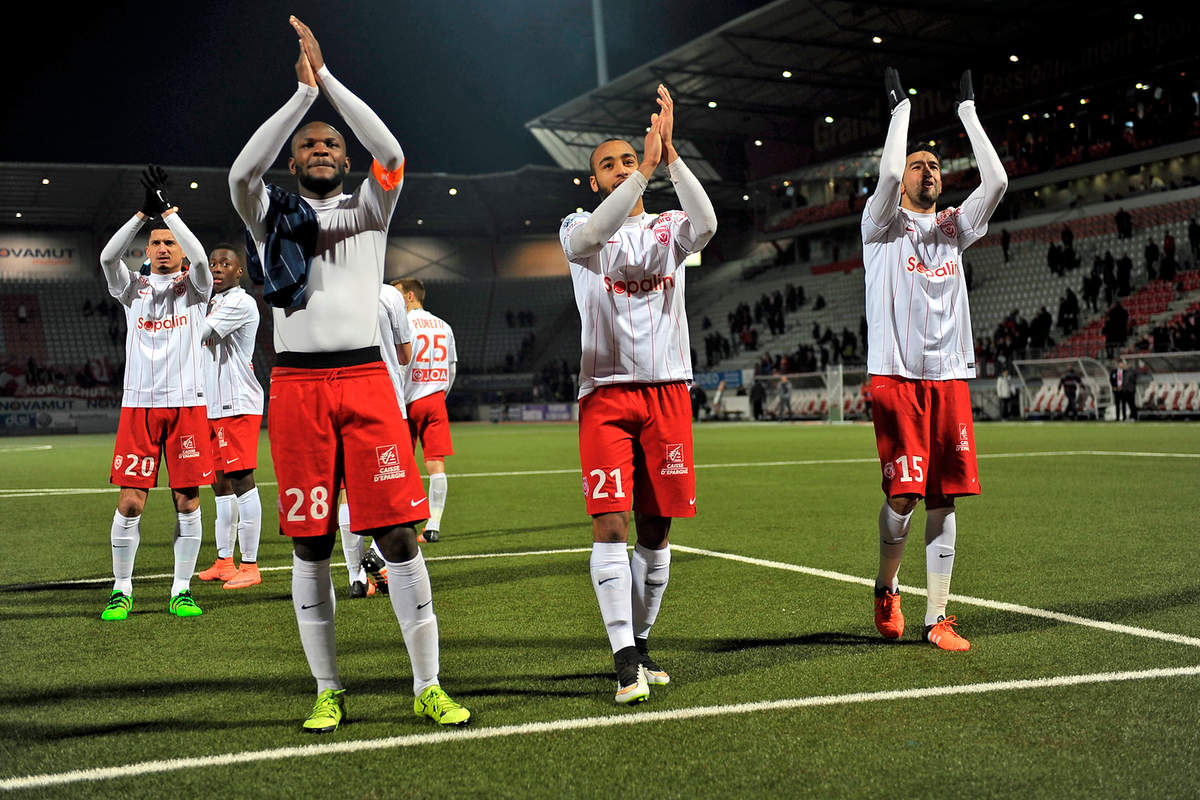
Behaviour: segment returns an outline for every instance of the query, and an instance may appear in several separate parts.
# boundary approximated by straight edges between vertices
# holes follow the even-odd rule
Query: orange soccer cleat
[[[922,638],[942,650],[964,652],[969,650],[971,646],[969,642],[952,629],[957,624],[954,616],[940,617],[936,624],[925,626]]]
[[[885,639],[898,639],[904,633],[905,621],[901,609],[900,591],[893,591],[886,589],[877,589],[874,604],[874,617],[875,627]]]
[[[233,578],[238,571],[231,556],[225,558],[217,558],[211,567],[198,573],[199,579],[203,581],[211,581],[216,580],[227,581]]]
[[[261,575],[256,562],[242,563],[236,574],[227,581],[223,586],[224,589],[244,589],[261,583]]]

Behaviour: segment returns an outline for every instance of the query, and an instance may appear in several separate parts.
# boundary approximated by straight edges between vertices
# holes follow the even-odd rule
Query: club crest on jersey
[[[937,225],[948,238],[956,238],[957,234],[957,228],[955,223],[955,219],[957,215],[957,209],[951,208],[938,213],[936,220]]]
[[[584,497],[587,498],[589,494],[589,490],[588,481],[585,475],[582,479],[582,489]],[[118,463],[120,457],[118,455]]]
[[[660,471],[660,476],[688,474],[688,466],[684,457],[684,446],[681,442],[677,444],[665,444],[665,451],[664,464]]]
[[[390,480],[406,478],[406,471],[399,466],[399,451],[396,444],[390,444],[376,447],[378,471],[374,478],[375,483]]]
[[[180,450],[179,459],[199,458],[200,454],[195,446],[195,439],[194,435],[186,435],[180,437]]]
[[[959,423],[959,441],[956,445],[956,451],[961,452],[965,452],[970,450],[970,445],[968,429],[968,425],[965,423]]]

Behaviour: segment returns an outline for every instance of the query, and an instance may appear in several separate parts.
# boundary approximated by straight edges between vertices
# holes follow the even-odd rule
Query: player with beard
[[[647,700],[651,684],[667,684],[670,676],[650,658],[647,638],[658,614],[669,576],[670,552],[668,537],[673,517],[694,517],[696,503],[689,386],[692,370],[684,296],[684,258],[702,249],[716,232],[716,215],[706,193],[673,148],[673,103],[667,88],[658,86],[659,113],[653,115],[640,162],[631,144],[619,138],[600,143],[592,153],[590,187],[604,198],[593,213],[573,213],[562,222],[559,238],[569,263],[582,326],[579,404],[579,442],[586,509],[594,521],[590,572],[617,672],[616,702],[624,704]],[[663,158],[683,210],[646,214],[642,193]],[[631,560],[626,549],[631,509],[634,513],[637,540]]]
[[[875,625],[884,638],[899,639],[904,629],[897,575],[914,507],[923,497],[926,509],[927,604],[922,639],[943,650],[967,651],[971,644],[953,629],[957,619],[945,616],[956,545],[955,497],[980,494],[970,398],[966,380],[977,375],[962,252],[986,234],[989,220],[1007,189],[1007,176],[977,117],[970,70],[961,75],[957,110],[975,154],[981,183],[959,207],[937,208],[942,186],[940,158],[925,145],[905,149],[911,107],[895,69],[887,68],[884,79],[892,114],[882,154],[877,188],[866,204],[861,221],[869,344],[868,355],[874,425],[886,499],[879,512],[880,560],[875,585]]]
[[[252,135],[233,165],[229,177],[232,200],[242,218],[267,285],[264,296],[272,306],[276,360],[270,387],[269,437],[278,480],[281,533],[293,539],[292,598],[303,650],[317,685],[317,701],[301,729],[311,733],[333,733],[345,719],[345,690],[338,674],[334,630],[334,598],[329,566],[337,528],[336,500],[339,487],[345,486],[356,533],[374,536],[388,567],[391,603],[401,629],[413,670],[414,712],[444,725],[465,724],[471,714],[438,686],[439,643],[429,578],[414,526],[427,518],[427,500],[413,457],[407,424],[400,413],[392,382],[381,358],[378,313],[389,222],[403,184],[404,154],[395,137],[373,111],[331,74],[312,31],[294,16],[289,20],[299,39],[296,93]],[[311,122],[296,129],[320,90],[373,157],[369,176],[349,194],[342,187],[351,165],[343,136],[327,122]],[[265,184],[262,178],[290,137],[289,169],[298,179],[299,195]]]

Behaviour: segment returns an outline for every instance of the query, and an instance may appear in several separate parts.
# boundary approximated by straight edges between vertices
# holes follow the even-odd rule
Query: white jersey
[[[378,305],[378,327],[381,341],[380,348],[382,357],[390,376],[402,416],[406,419],[405,386],[405,373],[407,365],[400,364],[396,345],[411,343],[413,338],[406,310],[406,304],[402,294],[393,286],[384,283],[381,287]]]
[[[213,419],[242,415],[261,415],[263,411],[263,390],[254,373],[252,362],[260,316],[256,301],[240,287],[236,286],[214,296],[210,302],[206,322],[214,333],[205,343],[204,371],[208,412],[208,418]]]
[[[444,394],[449,391],[452,371],[457,361],[456,345],[452,329],[445,321],[421,308],[408,311],[408,318],[414,334],[413,358],[409,366],[405,392],[406,401],[410,404],[420,398],[439,392]]]
[[[894,375],[913,379],[942,380],[974,378],[976,371],[969,306],[960,253],[987,233],[986,220],[979,229],[968,228],[968,217],[954,207],[926,215],[898,207],[898,213],[882,227],[871,219],[869,201],[861,222],[866,289],[866,316],[868,323],[868,373],[879,375]]]
[[[679,233],[688,216],[677,210],[655,215],[646,213],[628,217],[600,250],[590,256],[577,256],[570,250],[571,233],[588,221],[590,212],[575,213],[565,218],[560,229],[560,240],[570,265],[576,302],[580,314],[582,351],[578,397],[587,395],[600,385],[686,381],[692,380],[689,334],[684,303],[685,271],[681,266],[694,244],[680,240]]]

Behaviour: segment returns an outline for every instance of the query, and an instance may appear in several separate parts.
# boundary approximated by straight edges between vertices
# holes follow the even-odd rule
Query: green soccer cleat
[[[101,619],[105,621],[121,621],[127,619],[132,607],[132,597],[120,591],[114,590],[111,595],[104,610],[101,615]]]
[[[470,719],[470,713],[468,709],[451,699],[439,685],[427,687],[414,701],[414,712],[419,716],[426,716],[441,725],[454,726],[467,724]]]
[[[185,590],[173,596],[170,600],[169,607],[170,613],[182,618],[185,617],[196,617],[202,615],[202,610],[195,602],[189,589]]]
[[[317,734],[334,732],[345,719],[345,704],[344,699],[345,689],[327,689],[320,693],[311,713],[301,726],[304,732]]]

